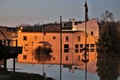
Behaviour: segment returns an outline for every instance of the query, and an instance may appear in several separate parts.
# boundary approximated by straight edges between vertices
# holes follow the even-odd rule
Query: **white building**
[[[99,27],[96,20],[94,19],[90,20],[86,22],[87,29],[87,33],[93,35],[95,37],[99,37],[99,28],[97,27]],[[72,21],[72,30],[75,31],[84,31],[85,29],[85,22],[80,23],[76,24],[75,25],[75,20],[74,19],[70,20]]]

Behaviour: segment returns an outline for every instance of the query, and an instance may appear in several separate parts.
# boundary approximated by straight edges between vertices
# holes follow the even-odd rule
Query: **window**
[[[91,50],[90,48],[90,52],[94,52],[95,51],[93,47]]]
[[[66,56],[66,61],[68,61],[68,56]]]
[[[83,49],[80,49],[81,54],[83,51]]]
[[[83,44],[80,44],[80,51],[82,54],[83,50]]]
[[[27,36],[23,36],[23,40],[26,41],[27,40]]]
[[[95,48],[95,44],[90,44],[90,52],[94,52],[95,51],[94,46]]]
[[[94,34],[92,30],[91,34],[93,37]]]
[[[83,48],[83,44],[80,44],[80,48]]]
[[[75,44],[75,48],[78,48],[78,44]]]
[[[69,44],[64,44],[64,52],[67,53],[69,52]]]
[[[80,36],[77,37],[78,41],[80,41]]]
[[[90,47],[94,47],[94,44],[90,44]]]
[[[24,44],[24,51],[26,51],[27,53],[28,49],[28,44]]]
[[[53,60],[55,60],[55,57],[53,57]]]
[[[69,40],[68,36],[66,36],[66,42],[70,41]]]
[[[56,36],[53,36],[53,39],[56,39]]]
[[[78,53],[78,44],[75,44],[75,53]]]
[[[85,44],[88,49],[89,45],[90,44]]]
[[[27,59],[27,55],[23,55],[23,60],[26,60]]]

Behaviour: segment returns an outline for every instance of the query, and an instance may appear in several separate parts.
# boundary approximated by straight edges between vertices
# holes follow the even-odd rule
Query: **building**
[[[96,19],[93,19],[86,22],[87,29],[87,33],[95,37],[99,37],[99,27],[97,22]],[[75,20],[73,19],[71,20],[72,24],[72,30],[75,31],[85,31],[85,22],[75,22]]]
[[[50,31],[51,32],[42,33],[44,32],[18,32],[18,45],[23,47],[23,49],[22,54],[19,54],[18,58],[18,62],[27,63],[33,63],[31,64],[40,63],[42,64],[44,61],[44,64],[60,64],[60,32],[58,31],[54,32]],[[65,65],[81,65],[85,64],[81,61],[83,58],[83,53],[85,53],[81,50],[84,48],[85,43],[84,39],[85,40],[84,23],[77,23],[76,25],[75,21],[72,21],[71,30],[62,30],[62,64]],[[91,62],[95,60],[96,58],[96,53],[97,55],[96,48],[96,43],[98,36],[99,32],[98,25],[96,21],[97,20],[92,20],[87,22],[88,31],[87,36],[87,44],[86,44],[89,49],[88,54],[89,52],[89,62]],[[53,52],[51,54],[50,52],[51,57],[48,61],[46,56],[43,62],[43,60],[39,61],[35,59],[34,55],[35,53],[35,49],[42,44],[39,43],[41,42],[46,42],[50,44]],[[63,27],[65,27],[64,24]]]
[[[17,34],[16,34],[17,31],[16,32],[17,28],[13,28],[13,27],[0,26],[0,38],[2,40],[6,39],[5,36],[9,39],[12,39],[15,38]],[[4,36],[4,35],[6,35]]]
[[[4,70],[8,69],[7,68],[7,59],[14,58],[13,64],[15,64],[15,58],[17,58],[18,54],[22,53],[22,47],[18,47],[17,44],[17,36],[16,31],[17,33],[17,28],[2,26],[0,26],[0,48],[1,50],[0,55],[1,53],[0,60],[0,66],[3,65],[4,65]],[[15,66],[13,70],[15,71]]]

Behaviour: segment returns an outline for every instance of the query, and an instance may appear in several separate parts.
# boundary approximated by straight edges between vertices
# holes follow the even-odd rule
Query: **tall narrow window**
[[[27,41],[27,36],[23,36],[23,40],[26,41]]]
[[[94,44],[90,44],[90,47],[94,47]]]
[[[78,44],[75,44],[75,53],[78,53]]]
[[[93,47],[92,49],[91,47],[90,52],[94,52],[95,51]]]
[[[66,61],[68,61],[68,54],[66,57]]]
[[[83,48],[83,44],[80,44],[80,48]]]
[[[69,37],[67,35],[66,37],[66,42],[68,42],[69,41]]]
[[[80,44],[80,52],[82,52],[83,46],[83,44]]]
[[[69,52],[69,44],[64,44],[64,52],[67,53]]]
[[[24,44],[24,51],[28,52],[28,44]]]
[[[93,37],[94,34],[92,30],[91,34]]]
[[[26,60],[27,59],[27,55],[23,55],[23,60]]]
[[[95,51],[94,46],[95,48],[95,44],[90,44],[90,52],[94,52]]]
[[[77,37],[78,41],[80,41],[80,36]]]

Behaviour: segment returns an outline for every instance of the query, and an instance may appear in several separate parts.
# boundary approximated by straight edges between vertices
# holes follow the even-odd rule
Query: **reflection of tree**
[[[51,59],[51,55],[50,54],[52,51],[51,47],[45,46],[38,46],[35,50],[34,56],[36,60],[40,61],[44,61],[42,60],[46,61]]]

